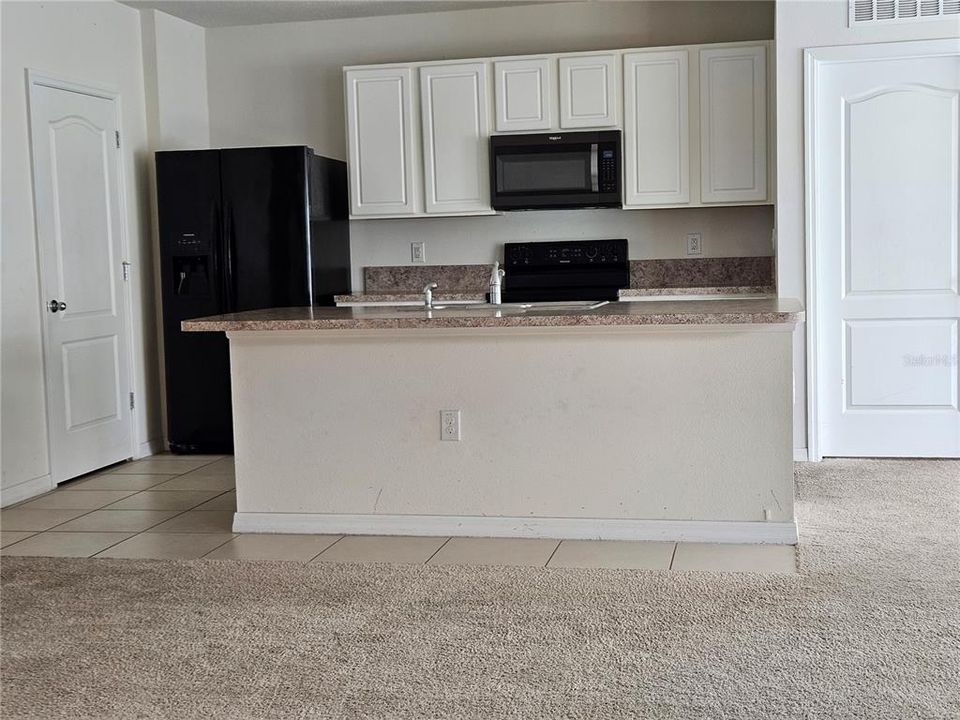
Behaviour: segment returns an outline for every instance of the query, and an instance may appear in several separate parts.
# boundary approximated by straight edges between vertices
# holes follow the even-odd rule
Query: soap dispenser
[[[488,303],[497,305],[501,304],[501,291],[502,279],[505,275],[505,271],[501,269],[499,261],[494,263],[491,273],[489,285]]]

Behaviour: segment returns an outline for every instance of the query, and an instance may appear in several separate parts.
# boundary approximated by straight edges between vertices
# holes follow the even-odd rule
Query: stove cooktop
[[[626,239],[517,243],[505,243],[504,266],[506,273],[502,295],[504,302],[525,302],[579,300],[618,300],[620,289],[629,287],[629,271],[628,244]]]

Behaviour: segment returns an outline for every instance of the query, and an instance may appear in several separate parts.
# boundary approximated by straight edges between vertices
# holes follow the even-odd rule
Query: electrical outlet
[[[698,255],[702,255],[703,249],[702,237],[701,233],[689,233],[686,237],[686,254],[689,256]]]
[[[411,243],[411,263],[418,263],[422,264],[426,262],[425,255],[425,242],[421,241]]]
[[[461,441],[460,416],[460,410],[440,410],[441,426],[441,440],[446,441]]]

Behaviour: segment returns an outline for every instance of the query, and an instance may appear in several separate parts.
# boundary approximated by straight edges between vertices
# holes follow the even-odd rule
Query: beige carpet
[[[793,576],[652,572],[221,562],[189,562],[4,558],[2,562],[2,714],[4,718],[762,718],[957,718],[960,714],[960,581],[958,547],[960,463],[953,461],[830,461],[798,468],[801,574]]]

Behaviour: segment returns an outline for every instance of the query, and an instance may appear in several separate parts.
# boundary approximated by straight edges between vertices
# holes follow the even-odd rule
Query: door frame
[[[820,171],[817,152],[818,140],[816,121],[818,113],[817,95],[821,84],[821,72],[827,66],[855,62],[957,55],[960,45],[955,39],[943,39],[807,48],[804,52],[804,203],[806,259],[805,265],[806,323],[806,394],[808,459],[812,461],[823,460],[820,448],[821,422],[819,411],[821,389],[820,382],[820,361],[819,290],[817,280],[817,270],[819,266],[818,247],[822,241],[818,233],[820,215],[817,199],[817,178]]]
[[[45,298],[50,297],[46,285],[46,276],[39,232],[37,199],[42,191],[35,168],[35,159],[33,147],[33,134],[35,126],[36,88],[45,87],[113,101],[116,127],[122,134],[122,98],[119,91],[111,87],[72,80],[31,68],[26,68],[26,78],[30,168],[32,179],[35,244],[37,251],[41,324],[42,360],[47,439],[46,437],[49,489],[53,489],[68,478],[55,478],[53,466],[53,451],[50,442],[52,417],[47,376],[47,353],[49,349],[49,315],[44,309]],[[121,281],[123,288],[119,294],[121,298],[121,311],[125,315],[124,330],[127,342],[126,361],[129,381],[129,392],[142,399],[135,372],[135,354],[133,330],[133,316],[132,267],[127,281]],[[121,215],[120,249],[123,261],[129,262],[130,253],[126,181],[121,154],[117,164],[117,179],[118,197],[117,210]],[[129,458],[138,458],[139,439],[135,411],[131,410],[129,417]]]

